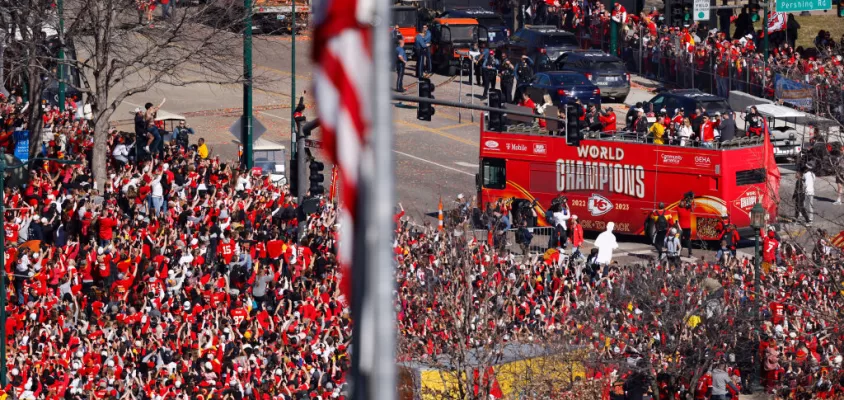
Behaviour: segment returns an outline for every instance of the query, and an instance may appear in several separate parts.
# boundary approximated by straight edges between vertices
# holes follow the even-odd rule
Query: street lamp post
[[[0,151],[0,273],[3,279],[0,283],[0,384],[4,389],[7,384],[6,329],[6,319],[7,291],[8,277],[5,273],[5,217],[4,194],[5,176],[6,170],[17,169],[37,161],[50,161],[57,162],[61,164],[78,165],[79,161],[50,158],[34,158],[25,163],[10,166],[6,165],[5,152]]]
[[[761,268],[760,245],[760,230],[765,227],[766,212],[760,203],[756,203],[750,211],[750,226],[754,229],[755,235],[754,264],[754,290],[755,292],[753,305],[754,309],[753,314],[756,337],[758,338],[760,334],[760,327],[761,323],[760,316],[760,309],[761,303],[760,296],[762,295],[761,282]],[[761,383],[761,360],[757,360],[755,364],[757,378]]]

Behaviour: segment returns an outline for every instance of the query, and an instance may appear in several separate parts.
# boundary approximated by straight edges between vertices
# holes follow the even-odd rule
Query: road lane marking
[[[469,126],[473,126],[477,125],[477,123],[471,122],[467,123],[461,123],[447,126],[438,128],[437,129],[443,130],[447,130],[465,127]]]
[[[469,140],[460,137],[455,135],[444,132],[442,130],[408,122],[404,121],[396,121],[396,124],[433,133],[446,138],[475,147],[480,143]]]
[[[479,166],[478,164],[474,164],[460,161],[456,162],[455,163],[455,164],[461,166],[469,168],[478,168]]]
[[[454,168],[422,158],[406,153],[396,150],[392,150],[397,154],[419,161],[430,164],[452,171],[462,174],[474,177],[476,175]]]
[[[263,111],[258,111],[257,113],[261,114],[278,119],[280,119],[286,121],[290,121],[290,119],[289,118],[276,115]]]

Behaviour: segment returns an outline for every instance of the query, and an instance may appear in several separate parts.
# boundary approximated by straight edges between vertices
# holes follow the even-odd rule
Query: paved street
[[[472,197],[478,165],[479,113],[438,106],[431,122],[416,120],[416,106],[395,102],[393,111],[396,131],[396,141],[393,152],[396,161],[397,197],[411,216],[420,221],[435,222],[429,215],[435,212],[438,199],[442,196],[446,205],[460,192]],[[166,96],[164,110],[185,116],[198,133],[194,141],[203,136],[223,159],[233,158],[236,153],[235,139],[228,131],[229,126],[240,116],[242,103],[240,85],[193,85],[185,87],[156,87],[148,93],[129,97],[115,113],[114,123],[124,130],[131,130],[131,110],[148,102],[158,103]],[[289,146],[290,139],[291,85],[295,75],[297,96],[311,87],[310,41],[306,38],[296,42],[296,74],[291,73],[291,42],[288,36],[263,36],[255,38],[255,77],[254,104],[257,110],[255,116],[269,129],[263,137]],[[816,187],[816,209],[818,213],[815,226],[825,228],[833,235],[841,230],[837,223],[841,218],[844,207],[831,204],[835,197],[835,186],[832,177],[819,178]],[[435,75],[431,78],[436,87],[435,98],[479,104],[482,88],[469,85],[468,78],[448,77]],[[793,215],[790,202],[794,179],[794,165],[783,164],[781,168],[783,175],[781,210],[784,215]],[[625,260],[643,259],[651,248],[640,238],[623,238],[625,243],[620,250]],[[650,83],[635,77],[636,84],[625,102],[628,106],[652,97],[646,88]],[[804,226],[797,224],[784,224],[783,229],[790,236],[806,242],[813,242]],[[409,94],[416,94],[416,78],[410,75],[414,68],[408,68],[405,83]],[[627,111],[626,104],[603,104],[614,108],[621,124]],[[306,114],[313,118],[313,98],[309,95],[305,97],[309,107]],[[745,242],[744,251],[752,253],[751,242]],[[705,256],[714,257],[711,252],[697,252]]]

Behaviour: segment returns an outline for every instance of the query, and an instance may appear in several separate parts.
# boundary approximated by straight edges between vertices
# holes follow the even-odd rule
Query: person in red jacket
[[[602,126],[602,132],[612,132],[616,131],[617,127],[617,123],[616,116],[612,108],[608,107],[599,117],[599,120]]]
[[[569,232],[571,236],[571,241],[573,248],[572,253],[572,257],[582,257],[579,247],[583,244],[584,240],[583,233],[583,227],[579,223],[577,215],[572,215],[570,219],[570,227]]]

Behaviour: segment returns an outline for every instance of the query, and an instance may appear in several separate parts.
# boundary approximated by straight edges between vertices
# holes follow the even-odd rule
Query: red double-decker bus
[[[544,216],[553,199],[561,194],[566,195],[572,214],[577,215],[585,230],[604,230],[608,222],[614,222],[616,232],[641,236],[647,231],[649,214],[663,201],[676,218],[676,209],[687,192],[694,192],[692,236],[702,240],[715,240],[719,237],[718,225],[725,214],[739,229],[750,228],[749,212],[757,202],[761,202],[773,223],[776,219],[780,176],[767,135],[757,140],[735,140],[718,149],[649,144],[635,134],[618,132],[611,137],[581,140],[578,146],[570,145],[564,137],[525,133],[529,128],[509,126],[507,132],[486,131],[482,120],[480,133],[479,198],[481,208],[500,198],[507,200],[537,202],[534,207],[540,226],[547,225]]]

